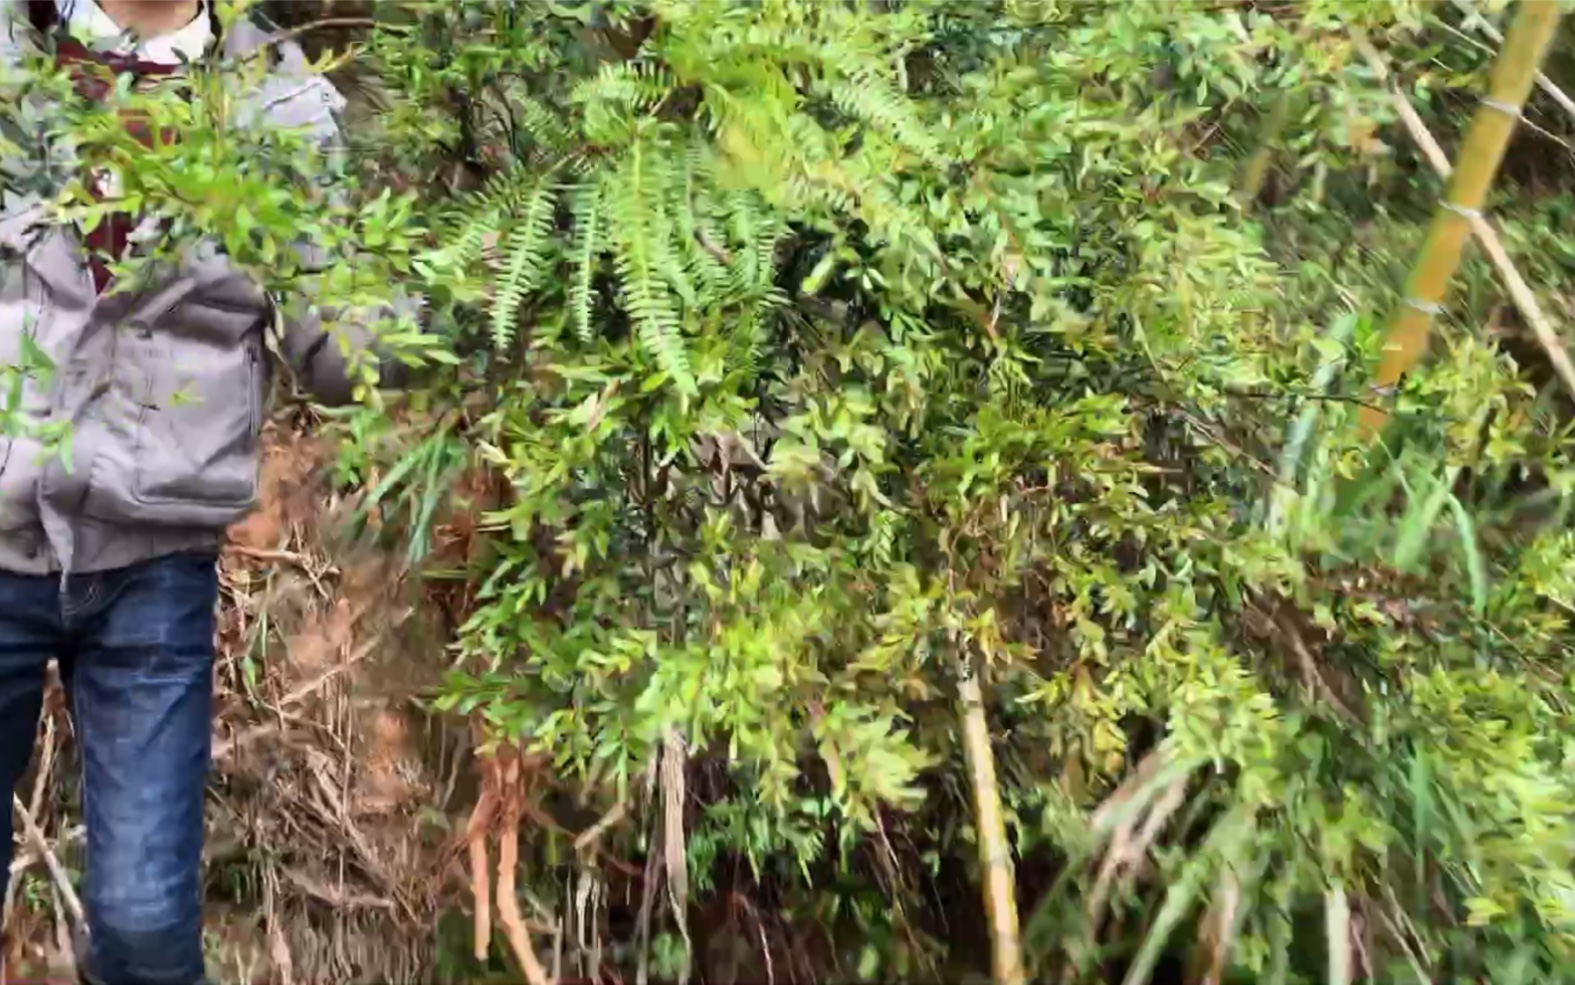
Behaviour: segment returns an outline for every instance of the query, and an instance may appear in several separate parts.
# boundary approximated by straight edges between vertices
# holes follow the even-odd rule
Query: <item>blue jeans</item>
[[[83,770],[83,808],[87,840],[84,900],[89,932],[82,968],[86,980],[113,985],[193,985],[203,980],[201,897],[204,795],[210,752],[214,618],[218,587],[215,555],[185,553],[167,556],[119,570],[71,576],[63,589],[59,578],[0,573],[0,791],[9,796],[29,762],[36,733],[47,661],[57,657],[68,694]],[[8,874],[12,841],[12,810],[7,803],[0,840],[0,891]]]

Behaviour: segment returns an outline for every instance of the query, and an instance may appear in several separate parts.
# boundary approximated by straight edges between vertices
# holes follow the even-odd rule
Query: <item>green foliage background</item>
[[[555,794],[591,818],[625,802],[633,818],[604,835],[612,855],[640,860],[662,851],[662,748],[686,748],[682,840],[690,899],[664,898],[646,945],[631,902],[598,897],[612,965],[671,977],[780,974],[947,981],[985,967],[969,774],[960,749],[954,668],[972,667],[984,685],[1013,847],[1028,969],[1034,980],[1391,981],[1566,981],[1575,962],[1569,619],[1575,603],[1570,406],[1502,336],[1491,272],[1472,259],[1430,361],[1396,395],[1396,425],[1376,444],[1354,428],[1382,327],[1438,191],[1352,45],[1362,35],[1382,48],[1449,146],[1480,88],[1488,55],[1459,39],[1460,11],[1427,3],[690,2],[378,4],[378,23],[339,74],[355,100],[345,161],[270,153],[279,211],[193,215],[287,291],[277,246],[308,234],[351,256],[320,286],[329,300],[368,304],[395,282],[427,297],[431,332],[390,343],[433,364],[422,388],[348,418],[339,471],[421,566],[439,518],[475,506],[451,490],[478,472],[503,489],[462,572],[476,594],[439,707],[480,718],[493,739],[547,752]],[[1501,187],[1507,243],[1556,301],[1571,289],[1570,192],[1516,177]],[[524,867],[544,911],[605,871],[543,832]],[[146,205],[184,207],[140,159]],[[1570,119],[1532,118],[1568,136]]]

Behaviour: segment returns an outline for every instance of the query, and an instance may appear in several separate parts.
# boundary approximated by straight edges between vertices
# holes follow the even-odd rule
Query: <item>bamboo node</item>
[[[1522,119],[1522,111],[1520,107],[1508,102],[1485,96],[1480,99],[1480,105],[1498,111],[1517,120]]]
[[[1461,216],[1469,220],[1477,220],[1484,217],[1480,209],[1460,205],[1456,203],[1448,201],[1444,201],[1440,203],[1442,208]]]
[[[1404,305],[1411,307],[1425,314],[1434,315],[1441,313],[1444,309],[1440,303],[1409,297],[1402,301]]]

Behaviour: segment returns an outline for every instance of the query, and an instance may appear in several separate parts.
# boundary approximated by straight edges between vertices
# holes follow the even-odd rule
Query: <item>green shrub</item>
[[[944,921],[982,921],[973,904],[935,898],[982,881],[957,702],[959,672],[984,686],[1032,977],[1139,982],[1176,960],[1197,980],[1566,980],[1574,942],[1568,662],[1575,591],[1567,406],[1530,388],[1478,324],[1494,297],[1473,265],[1458,317],[1397,398],[1396,427],[1377,445],[1354,426],[1384,322],[1437,191],[1389,129],[1388,96],[1355,65],[1358,27],[1435,84],[1469,96],[1483,56],[1442,31],[1426,4],[1066,4],[1043,2],[672,3],[385,5],[349,81],[358,98],[345,198],[378,203],[339,240],[386,265],[344,275],[369,292],[395,278],[423,291],[449,363],[393,414],[371,409],[350,423],[342,464],[420,560],[456,475],[482,468],[507,486],[465,575],[478,588],[439,707],[479,716],[491,738],[548,753],[553,784],[592,816],[626,802],[640,821],[604,833],[614,855],[669,860],[669,934],[619,924],[617,962],[677,975],[710,967],[726,930],[694,922],[712,901],[754,896],[765,962],[813,949],[845,977],[951,979],[984,964]],[[542,900],[599,872],[543,834],[528,872]],[[1511,221],[1511,243],[1540,243],[1539,271],[1562,277],[1555,230]],[[316,203],[297,224],[334,222]]]

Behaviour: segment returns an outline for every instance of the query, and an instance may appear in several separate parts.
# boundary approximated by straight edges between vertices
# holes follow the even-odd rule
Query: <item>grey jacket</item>
[[[0,571],[41,574],[112,569],[180,550],[215,548],[226,527],[251,511],[257,489],[258,450],[268,381],[264,331],[274,323],[274,310],[265,294],[229,263],[215,244],[204,242],[173,264],[166,279],[138,290],[97,295],[75,229],[41,226],[42,204],[9,197],[0,202],[0,366],[17,365],[36,347],[53,365],[52,372],[23,377],[20,412],[29,423],[70,422],[70,456],[47,455],[34,437],[0,434]],[[259,89],[237,94],[243,125],[301,127],[326,142],[338,134],[333,115],[343,99],[324,78],[307,72],[299,47],[279,45],[277,63]],[[304,384],[326,403],[349,400],[346,360],[317,313],[284,320],[281,351]],[[250,55],[270,39],[260,27],[248,23],[234,25],[223,41],[226,56]],[[353,346],[367,344],[371,334],[339,323]]]

